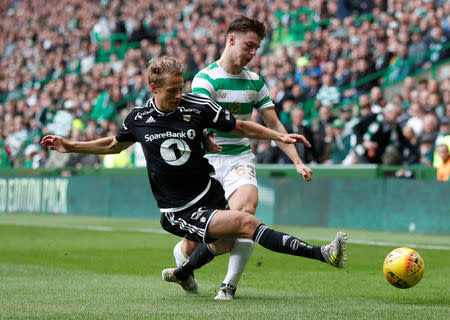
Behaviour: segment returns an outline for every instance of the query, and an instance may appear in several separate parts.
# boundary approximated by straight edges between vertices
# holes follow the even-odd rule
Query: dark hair
[[[227,35],[234,32],[238,33],[255,32],[261,40],[265,37],[266,33],[265,27],[263,23],[256,19],[251,19],[242,15],[234,17],[228,26],[227,31]]]

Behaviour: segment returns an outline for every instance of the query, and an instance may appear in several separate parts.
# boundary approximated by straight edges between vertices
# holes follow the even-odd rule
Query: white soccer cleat
[[[173,282],[177,283],[181,286],[185,293],[190,294],[197,294],[198,292],[198,287],[197,282],[193,276],[194,275],[190,275],[188,279],[183,281],[176,278],[173,272],[176,268],[168,268],[163,270],[162,271],[162,280],[169,282]]]
[[[327,245],[321,247],[321,252],[323,256],[327,263],[337,268],[345,268],[345,261],[347,261],[346,252],[347,234],[342,232],[338,232],[334,240]]]
[[[228,301],[233,299],[236,291],[236,287],[231,285],[222,284],[214,300],[223,300]]]

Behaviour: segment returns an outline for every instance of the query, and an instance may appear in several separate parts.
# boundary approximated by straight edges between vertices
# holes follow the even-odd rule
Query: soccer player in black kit
[[[344,267],[345,256],[346,234],[339,231],[334,240],[324,246],[313,246],[291,235],[273,230],[261,223],[254,215],[242,211],[228,210],[221,183],[210,177],[214,169],[204,157],[204,151],[202,147],[203,133],[204,128],[212,128],[233,134],[255,139],[269,139],[286,143],[294,143],[299,142],[309,146],[309,142],[302,136],[297,134],[283,134],[249,121],[236,120],[230,113],[209,99],[191,94],[183,95],[183,68],[176,59],[169,57],[151,59],[147,70],[148,80],[153,96],[143,107],[136,107],[128,114],[115,137],[108,137],[86,142],[73,141],[57,136],[49,135],[42,138],[41,145],[60,152],[66,152],[101,154],[118,153],[137,142],[141,143],[146,160],[148,175],[152,191],[161,212],[161,224],[164,230],[176,235],[200,243],[182,267],[164,269],[162,275],[164,280],[179,283],[187,293],[197,293],[198,287],[192,272],[210,261],[217,255],[230,251],[237,237],[251,239],[268,249],[277,252],[320,260],[340,269]]]

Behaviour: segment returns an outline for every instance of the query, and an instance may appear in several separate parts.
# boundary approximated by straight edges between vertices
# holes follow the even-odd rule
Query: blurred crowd
[[[114,134],[125,115],[132,106],[142,104],[149,96],[145,75],[146,61],[162,54],[175,56],[184,64],[186,75],[186,91],[190,91],[190,80],[198,70],[218,59],[224,46],[226,25],[234,15],[243,14],[264,21],[268,31],[259,51],[248,67],[264,77],[281,120],[288,130],[303,133],[313,143],[313,148],[306,150],[298,146],[302,158],[309,163],[375,163],[432,165],[438,157],[433,149],[449,135],[450,81],[416,80],[407,76],[427,68],[449,58],[450,2],[443,0],[365,0],[361,1],[341,0],[271,0],[263,2],[230,0],[130,1],[116,0],[82,1],[73,0],[17,1],[5,0],[0,5],[3,18],[0,23],[0,167],[129,166],[138,165],[143,157],[138,148],[114,157],[63,155],[40,149],[38,142],[44,134],[55,134],[83,141]],[[302,40],[291,45],[277,46],[274,40],[277,32],[302,24],[306,26],[319,21],[328,21],[313,28],[305,28]],[[259,161],[266,163],[285,163],[289,160],[270,143],[263,141],[253,145]],[[403,90],[391,101],[385,101],[383,87],[403,80]],[[300,8],[308,8],[308,14],[292,15]]]

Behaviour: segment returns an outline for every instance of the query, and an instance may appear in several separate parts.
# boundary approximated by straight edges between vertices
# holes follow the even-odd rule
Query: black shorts
[[[166,212],[162,213],[160,222],[163,229],[170,233],[178,236],[187,238],[189,240],[201,243],[211,243],[218,239],[211,238],[207,236],[207,229],[212,218],[216,211],[228,209],[228,205],[224,195],[224,191],[220,183],[216,179],[211,179],[211,186],[207,193],[196,203],[190,207],[181,211],[171,212]]]

